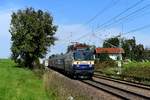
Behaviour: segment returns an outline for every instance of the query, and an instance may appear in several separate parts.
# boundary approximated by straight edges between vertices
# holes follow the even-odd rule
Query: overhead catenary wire
[[[106,43],[107,43],[113,47],[117,48],[118,47],[114,45],[106,41],[104,41],[106,40],[99,37],[95,34],[94,33],[94,37],[99,39],[105,42]]]
[[[116,23],[127,18],[132,15],[140,11],[142,11],[142,10],[147,8],[150,7],[150,4],[147,4],[147,5],[134,11],[127,15],[123,17],[118,19],[119,20],[115,20],[115,22],[113,22],[101,28],[102,29],[114,24],[115,23]],[[99,28],[99,30],[100,30],[100,29]]]
[[[105,12],[110,9],[117,4],[120,0],[113,1],[113,0],[101,10],[94,16],[90,19],[84,25],[91,23],[92,21],[95,20],[98,16],[102,15]],[[112,3],[113,2],[113,3]],[[112,5],[113,4],[113,5]],[[111,5],[112,5],[112,6]]]
[[[121,15],[134,8],[138,5],[144,1],[145,0],[140,0],[134,4],[123,11],[111,19],[107,21],[103,24],[96,28],[97,31],[101,26],[102,26],[117,18],[121,16]],[[91,32],[85,33],[87,34],[80,36],[82,37],[77,38],[76,40],[82,39],[84,37],[88,34]]]
[[[140,30],[138,29],[142,29],[145,28],[150,27],[150,26],[146,26],[148,25],[144,26],[140,28],[135,29],[131,31],[127,32],[126,33],[126,34],[129,33],[136,31],[137,31],[137,29]],[[138,10],[140,10],[141,9],[141,10],[147,7],[150,5],[145,5],[147,6],[143,6],[145,7],[143,8],[142,9],[141,8],[137,10],[131,13],[130,13],[132,16],[132,13],[134,13],[138,12]],[[86,37],[87,36],[89,35],[87,34],[84,35],[77,39],[78,40],[79,40]],[[140,0],[140,1],[134,4],[134,6],[139,4],[145,0]],[[127,17],[130,16],[129,14],[128,13],[128,15],[117,20],[122,20]],[[124,13],[128,11],[129,9],[130,8],[131,10],[132,7],[131,5],[131,7],[127,8],[127,9]],[[123,14],[119,15],[120,16]],[[134,8],[134,7],[133,6],[133,8]],[[115,19],[116,19],[116,18],[115,17]]]
[[[132,33],[138,31],[143,30],[147,28],[150,28],[150,24],[146,25],[145,25],[141,27],[134,29],[131,30],[127,32],[121,34],[121,35],[125,35],[129,33]],[[95,37],[102,40],[107,43],[113,47],[117,48],[116,47],[118,46],[113,45],[110,43],[106,41],[104,41],[106,40],[99,37],[95,34],[94,35]],[[120,35],[116,36],[118,37],[119,36],[120,38]]]
[[[150,4],[147,5],[139,9],[138,9],[131,13],[121,18],[117,19],[119,17],[115,18],[115,24],[118,21],[122,20],[134,14],[135,13],[140,11],[150,6]],[[137,31],[143,30],[147,28],[150,28],[150,24],[147,25],[145,25],[141,27],[138,27],[138,28],[133,29],[124,33],[122,33],[122,35],[125,35],[130,33],[132,33]],[[110,44],[112,47],[117,47],[117,46],[113,45],[112,44],[104,40],[106,40],[99,37],[96,34],[93,35],[93,37],[97,38],[98,39],[102,40],[102,41],[105,41],[107,43]],[[88,34],[86,34],[81,37],[78,40],[82,39],[83,38],[87,37],[87,36],[90,36]],[[63,39],[61,43],[65,44],[65,45],[68,44]],[[70,36],[67,37],[67,41],[68,41],[68,39]],[[95,20],[95,19],[91,19],[91,21]],[[145,0],[140,0],[141,2]],[[58,45],[60,45],[60,41]],[[87,22],[87,25],[89,22]],[[97,18],[98,16],[96,17],[95,18]],[[104,28],[104,25],[103,25]],[[140,10],[140,9],[142,9]],[[130,15],[130,14],[132,14]],[[109,24],[107,26],[109,25]],[[96,16],[96,15],[95,16]],[[93,18],[94,18],[94,17]],[[116,19],[117,19],[117,20]],[[89,20],[90,21],[90,20]],[[106,27],[106,26],[105,26]],[[102,28],[102,27],[101,27]]]
[[[124,35],[138,31],[143,30],[147,28],[150,28],[150,24],[146,25],[145,25],[141,27],[131,30],[122,34],[123,35]]]
[[[150,10],[149,12],[145,12],[143,13],[142,11],[142,14],[136,14],[136,16],[134,16],[131,18],[130,18],[130,22],[131,22],[140,18],[144,18],[142,17],[146,16],[150,14]],[[128,20],[129,20],[129,19],[125,19]],[[135,19],[135,17],[136,17],[136,18]]]
[[[138,5],[142,3],[144,0],[140,0],[134,4],[123,11],[114,17],[110,19],[104,23],[97,27],[97,29],[103,26],[108,23],[110,23],[112,21],[116,19],[128,11],[134,8]]]
[[[144,25],[144,26],[133,29],[127,32],[121,34],[121,35],[125,35],[131,33],[138,31],[143,30],[147,28],[150,28],[150,24],[146,25]],[[93,33],[94,35],[93,36],[99,39],[104,41],[113,47],[117,47],[118,46],[113,45],[110,43],[106,41],[105,40],[105,39],[100,38],[100,37]],[[119,35],[115,37],[120,37],[120,35]]]
[[[122,34],[123,35],[127,35],[125,34],[131,33],[142,30],[148,28],[150,28],[150,24],[143,26],[129,31]],[[124,17],[123,17],[118,20],[121,20],[129,16],[134,14],[135,13],[140,11],[150,6],[150,4],[149,4],[145,6],[137,10],[136,10],[133,12]],[[99,38],[98,36],[94,35],[95,37],[104,41],[106,39]],[[113,47],[117,47],[115,46],[110,43],[106,41],[105,42],[109,44]],[[84,36],[85,35],[81,36],[84,37]]]
[[[109,3],[101,10],[95,15],[90,19],[83,24],[83,25],[87,25],[93,21],[99,16],[106,12],[106,11],[110,9],[117,4],[120,0],[115,0],[117,1],[111,0],[111,2]],[[68,37],[69,38],[72,36],[69,36],[66,38],[60,40],[63,40],[63,42],[66,41],[68,41]],[[72,33],[71,31],[70,33]],[[78,28],[79,28],[79,27],[78,26]],[[81,36],[81,38],[82,38],[82,37]]]

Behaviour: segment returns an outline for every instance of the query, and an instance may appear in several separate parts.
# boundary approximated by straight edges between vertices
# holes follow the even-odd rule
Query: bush
[[[110,67],[116,67],[117,65],[115,61],[97,61],[99,62],[95,62],[95,68],[96,70],[100,69],[104,69]]]
[[[138,67],[132,66],[134,67],[130,67],[124,68],[124,69],[122,74],[125,75],[139,77],[150,78],[150,67],[146,67],[142,66],[143,67],[139,66]]]

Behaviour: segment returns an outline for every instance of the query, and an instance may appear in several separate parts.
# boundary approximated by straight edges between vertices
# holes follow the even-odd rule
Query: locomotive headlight
[[[93,65],[94,63],[94,61],[90,61],[90,64]]]
[[[74,61],[73,63],[74,67],[79,67],[79,62],[78,61]]]
[[[74,61],[73,64],[75,64],[75,65],[80,63],[78,61]]]
[[[92,64],[90,64],[89,67],[92,67]]]
[[[79,67],[78,63],[76,66]]]

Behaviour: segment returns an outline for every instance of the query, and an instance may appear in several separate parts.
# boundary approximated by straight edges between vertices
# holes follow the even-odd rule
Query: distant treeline
[[[134,37],[130,39],[122,38],[121,39],[121,47],[124,49],[125,53],[124,52],[123,57],[124,61],[125,59],[129,59],[133,61],[133,60],[137,61],[150,60],[150,48],[144,48],[144,45],[142,44],[137,44],[136,41],[135,37]],[[109,38],[104,41],[103,46],[104,47],[112,47],[112,45],[117,46],[115,47],[119,47],[119,38],[117,37],[111,37],[113,38]]]

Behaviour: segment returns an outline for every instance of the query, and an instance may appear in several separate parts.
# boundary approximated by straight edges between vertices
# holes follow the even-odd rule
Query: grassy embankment
[[[92,100],[92,99],[94,95],[91,96],[91,94],[89,94],[89,89],[86,88],[88,87],[85,87],[77,82],[75,81],[77,80],[73,80],[69,78],[68,78],[65,76],[61,74],[59,74],[56,72],[51,70],[47,70],[45,74],[44,75],[44,80],[45,86],[47,90],[48,93],[55,96],[56,98],[56,100],[72,100],[71,97],[73,97],[73,100]]]
[[[46,71],[44,75],[43,76],[43,72],[36,70],[32,71],[28,69],[15,67],[17,66],[16,65],[13,61],[6,59],[0,59],[0,100],[66,100],[71,96],[77,100],[90,100],[88,96],[83,92],[79,91],[82,86],[79,86],[70,81],[71,79],[60,76],[57,74],[53,72]]]
[[[13,61],[5,59],[5,60],[0,59],[0,100],[54,100],[55,97],[48,95],[45,90],[43,85],[43,81],[36,76],[32,71],[27,69],[21,68],[16,67],[16,65]]]
[[[150,62],[129,62],[125,64],[123,64],[122,69],[122,73],[121,75],[117,75],[118,69],[117,70],[117,65],[115,65],[111,66],[111,64],[105,63],[101,64],[97,64],[96,66],[96,70],[101,72],[102,73],[106,75],[108,75],[112,77],[124,79],[131,81],[135,81],[140,82],[147,84],[150,84]]]

